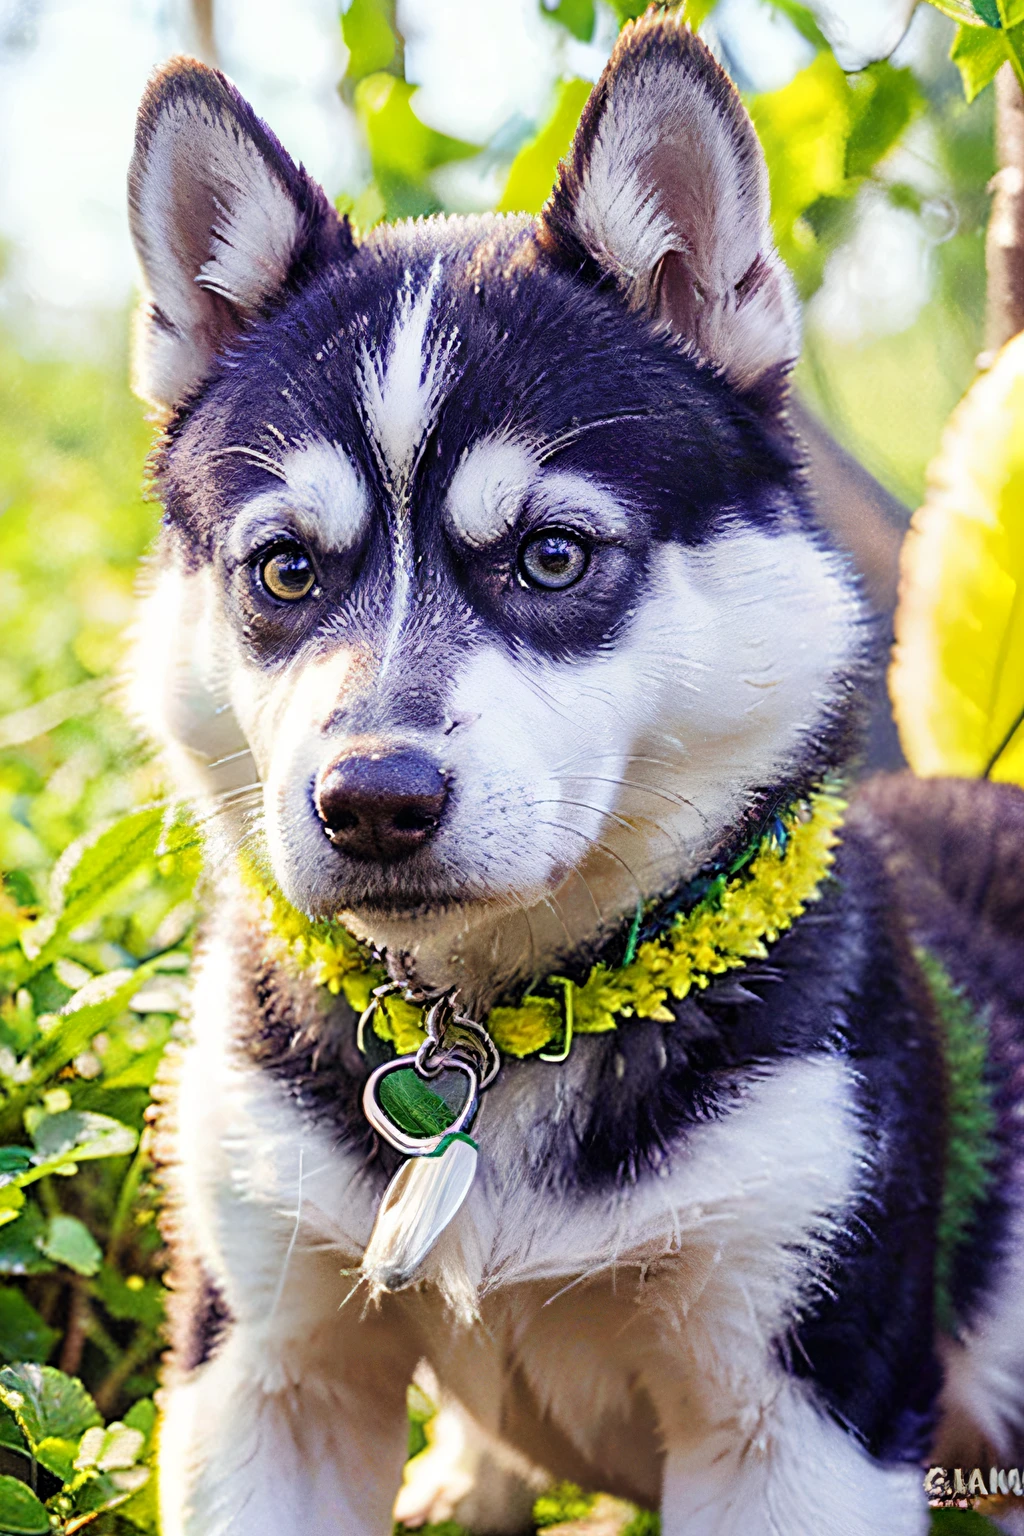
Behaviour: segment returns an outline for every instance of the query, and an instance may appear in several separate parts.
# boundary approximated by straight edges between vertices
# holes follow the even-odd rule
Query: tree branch
[[[789,414],[808,452],[810,476],[816,498],[818,518],[840,545],[850,553],[863,582],[866,594],[879,617],[891,618],[897,598],[899,552],[909,521],[909,511],[833,438],[829,431],[800,398],[793,396]]]
[[[1009,64],[1004,64],[996,78],[996,150],[999,169],[990,185],[994,194],[986,239],[987,295],[985,351],[979,360],[980,367],[989,366],[1000,348],[1024,328],[1024,100],[1020,85]]]
[[[219,67],[219,56],[216,38],[214,7],[216,0],[190,0],[191,25],[195,41],[196,53],[201,60],[212,67]]]
[[[808,453],[810,481],[815,495],[817,517],[841,548],[847,550],[862,582],[865,595],[878,620],[879,657],[887,655],[893,636],[893,619],[899,580],[899,553],[909,521],[909,510],[878,483],[871,474],[833,438],[829,431],[798,396],[791,397],[790,415]],[[905,766],[886,689],[884,667],[880,667],[866,686],[869,708],[866,768],[892,770]]]

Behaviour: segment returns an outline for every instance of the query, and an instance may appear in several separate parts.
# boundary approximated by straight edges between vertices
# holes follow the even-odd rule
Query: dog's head
[[[840,564],[814,528],[784,412],[787,373],[798,349],[797,305],[771,238],[765,161],[738,95],[702,44],[673,19],[651,14],[626,30],[588,105],[552,198],[540,218],[436,219],[377,229],[361,243],[221,75],[184,60],[156,78],[143,104],[130,186],[133,227],[149,291],[139,336],[139,390],[168,413],[157,478],[166,509],[165,570],[156,583],[136,664],[136,695],[191,783],[209,792],[256,779],[273,871],[292,901],[312,913],[361,912],[363,920],[546,901],[576,870],[614,890],[620,911],[706,855],[766,788],[807,779],[829,759],[859,649],[856,602]]]

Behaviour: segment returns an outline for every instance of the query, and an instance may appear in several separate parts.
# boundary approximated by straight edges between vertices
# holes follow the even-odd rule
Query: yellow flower
[[[598,1033],[614,1029],[621,1016],[673,1021],[667,998],[684,999],[694,988],[705,989],[713,978],[754,959],[766,959],[768,948],[821,893],[821,886],[831,867],[845,804],[834,789],[824,787],[783,817],[784,836],[766,838],[744,868],[730,878],[719,877],[711,894],[689,912],[676,917],[663,935],[642,944],[630,965],[615,969],[596,963],[582,986],[564,983],[572,1008],[574,1033]],[[276,886],[247,861],[241,865],[242,881],[259,902],[262,916],[286,956],[333,994],[342,992],[353,1009],[360,1014],[369,1003],[373,989],[387,978],[368,950],[338,923],[315,923],[293,908]],[[564,1034],[563,1000],[529,995],[516,1007],[494,1007],[486,1022],[498,1049],[513,1056],[531,1056]],[[385,998],[373,1017],[373,1029],[401,1054],[411,1053],[424,1041],[423,1009],[392,994]]]
[[[519,1007],[496,1007],[491,1010],[487,1023],[488,1031],[501,1052],[522,1058],[543,1049],[559,1036],[562,1026],[560,1005],[556,1000],[537,996],[526,996]]]

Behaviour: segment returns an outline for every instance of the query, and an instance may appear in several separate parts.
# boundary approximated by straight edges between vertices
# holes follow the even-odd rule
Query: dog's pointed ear
[[[767,168],[757,136],[736,90],[703,43],[677,19],[653,8],[623,31],[603,75],[593,91],[540,223],[540,241],[564,262],[594,279],[614,279],[629,306],[665,323],[724,371],[739,389],[773,396],[799,350],[799,313],[792,281],[771,240]]]
[[[179,407],[206,377],[217,352],[286,287],[322,262],[350,254],[353,242],[347,223],[336,215],[322,190],[288,154],[223,74],[189,58],[175,58],[151,80],[139,109],[134,153],[129,172],[129,208],[131,228],[146,288],[136,341],[135,386],[139,394],[164,409]]]

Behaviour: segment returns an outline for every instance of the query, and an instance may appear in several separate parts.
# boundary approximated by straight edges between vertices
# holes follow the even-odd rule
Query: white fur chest
[[[555,1069],[509,1070],[485,1096],[475,1132],[482,1153],[476,1182],[448,1237],[425,1266],[424,1275],[466,1318],[475,1314],[480,1298],[526,1283],[562,1284],[601,1273],[661,1271],[698,1252],[742,1289],[751,1314],[769,1335],[785,1325],[814,1279],[816,1262],[850,1213],[864,1156],[850,1065],[838,1055],[784,1061],[737,1086],[732,1106],[721,1118],[695,1125],[655,1172],[608,1192],[559,1194],[528,1177],[528,1155],[560,1113]],[[179,1100],[180,1190],[215,1275],[231,1275],[230,1308],[265,1315],[289,1287],[284,1270],[297,1250],[317,1249],[334,1254],[338,1269],[337,1301],[344,1299],[373,1222],[379,1187],[356,1155],[338,1146],[330,1128],[303,1115],[276,1080],[244,1059],[230,1041],[234,983],[228,962],[214,950],[206,961],[195,996],[196,1038],[183,1067]]]

